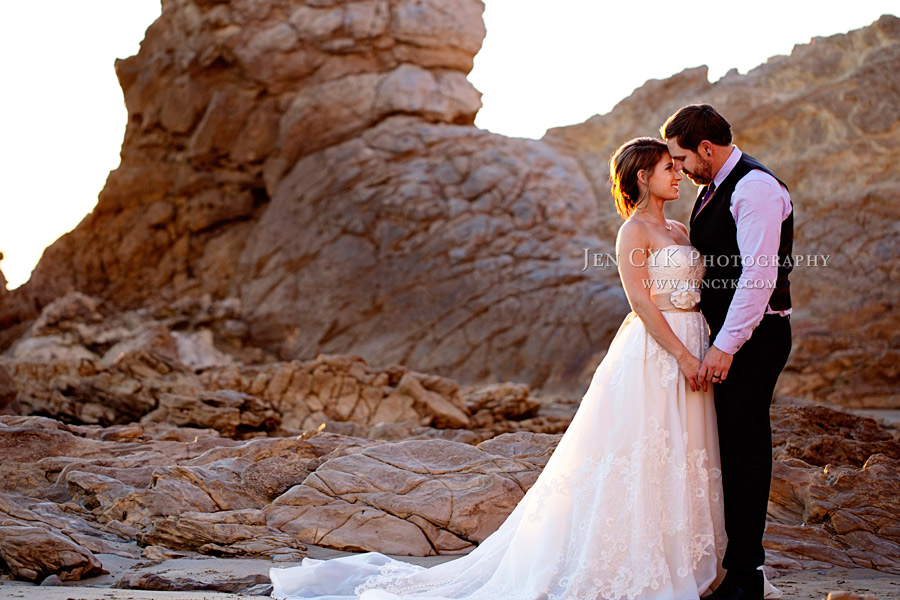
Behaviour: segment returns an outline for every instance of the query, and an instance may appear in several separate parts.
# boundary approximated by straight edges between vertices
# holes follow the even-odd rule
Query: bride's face
[[[655,166],[650,175],[648,181],[650,194],[665,201],[678,199],[679,194],[678,184],[683,178],[682,174],[675,169],[674,161],[667,152]]]

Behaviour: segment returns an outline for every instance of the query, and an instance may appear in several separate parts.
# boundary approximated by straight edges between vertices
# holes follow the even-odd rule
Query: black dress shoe
[[[764,580],[762,571],[758,570],[741,572],[735,572],[729,570],[719,587],[711,594],[703,598],[703,600],[763,600],[764,594]]]

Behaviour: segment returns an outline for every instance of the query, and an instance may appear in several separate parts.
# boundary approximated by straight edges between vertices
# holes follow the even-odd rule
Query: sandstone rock
[[[200,374],[206,388],[240,390],[271,402],[282,415],[282,426],[288,430],[309,430],[325,424],[327,430],[355,436],[395,440],[419,437],[437,437],[475,443],[501,433],[518,430],[558,433],[565,429],[575,412],[574,408],[558,410],[557,415],[538,415],[543,404],[531,394],[528,385],[507,383],[467,386],[462,389],[454,379],[414,371],[396,363],[379,368],[369,365],[358,355],[321,355],[310,361],[209,369]]]
[[[244,468],[241,472],[241,482],[250,492],[264,497],[273,500],[294,486],[301,484],[311,472],[307,468],[310,463],[309,458],[301,458],[290,454],[290,456],[275,456],[257,461]]]
[[[269,0],[247,6],[193,1],[167,4],[159,20],[149,28],[138,55],[116,63],[129,114],[120,168],[112,173],[95,209],[82,224],[48,250],[32,281],[0,305],[0,323],[27,323],[56,298],[72,290],[102,298],[107,305],[125,309],[178,298],[238,298],[244,312],[213,335],[264,347],[285,359],[310,360],[323,353],[350,353],[473,383],[517,379],[533,387],[580,389],[628,308],[614,272],[582,273],[583,247],[611,249],[613,244],[596,239],[597,217],[590,186],[577,163],[538,141],[500,137],[472,126],[481,96],[465,79],[484,34],[481,0],[316,3],[285,8]],[[207,338],[199,355],[181,342],[178,359],[194,369],[221,363],[222,356],[212,353]],[[59,339],[23,341],[31,357],[67,348]],[[467,426],[462,415],[449,407],[434,406],[443,426]],[[0,348],[22,334],[12,326],[0,332]],[[405,412],[406,394],[390,410]],[[79,346],[70,358],[92,358]],[[441,399],[422,393],[415,402]]]
[[[155,559],[193,552],[293,560],[302,555],[302,543],[316,543],[336,548],[426,555],[465,553],[498,526],[534,482],[561,436],[521,431],[480,440],[478,431],[417,427],[404,430],[417,439],[393,442],[312,431],[299,436],[236,441],[207,430],[168,428],[155,424],[103,427],[65,424],[43,417],[0,416],[0,448],[7,459],[0,467],[0,526],[37,527],[64,535],[89,552]],[[863,566],[894,572],[900,568],[900,544],[894,527],[900,461],[878,453],[890,435],[866,419],[813,407],[773,407],[777,459],[770,500],[766,545],[770,563],[779,568]],[[791,448],[826,465],[824,469],[790,455]],[[496,388],[480,397],[498,397]],[[868,455],[863,465],[856,465],[857,457]],[[451,437],[426,436],[427,430]],[[447,394],[453,387],[433,386]],[[817,443],[819,438],[844,442]]]
[[[268,524],[305,542],[352,550],[376,550],[387,553],[424,556],[438,554],[467,552],[499,526],[537,477],[539,470],[533,463],[495,455],[467,445],[440,440],[427,440],[384,444],[326,461],[300,485],[293,487],[264,510]]]
[[[498,436],[480,443],[476,447],[485,452],[499,456],[529,463],[541,469],[545,466],[561,437],[557,435],[518,432]]]
[[[100,305],[97,300],[72,292],[54,303],[31,331],[17,342],[16,350],[31,348],[33,340],[44,340],[59,353],[14,355],[9,363],[23,391],[24,411],[54,416],[75,423],[110,425],[139,420],[146,426],[152,423],[213,429],[228,437],[248,437],[268,431],[304,431],[326,424],[328,430],[361,437],[441,437],[475,443],[504,432],[519,430],[561,432],[575,411],[571,410],[561,419],[548,419],[537,414],[541,404],[524,384],[469,385],[463,393],[455,380],[393,364],[378,368],[356,355],[321,355],[310,361],[243,366],[212,344],[185,351],[184,340],[209,339],[217,323],[233,321],[236,303],[188,300],[169,305],[102,315],[82,308]],[[111,428],[104,435],[140,438],[146,430],[131,424],[131,429]],[[403,433],[389,433],[390,426],[401,426]],[[434,427],[455,430],[444,434],[435,432]]]
[[[224,365],[233,364],[234,360],[231,356],[220,351],[215,346],[213,332],[207,329],[189,334],[178,332],[172,332],[176,342],[180,361],[191,368],[197,370]]]
[[[83,326],[102,322],[104,318],[101,309],[102,302],[79,292],[71,292],[53,301],[43,309],[40,316],[35,322],[32,329],[34,337],[65,333],[79,333]]]
[[[245,442],[235,442],[217,445],[185,460],[185,465],[207,465],[228,459],[243,459],[254,463],[276,457],[286,457],[299,460],[313,460],[339,449],[361,444],[366,445],[374,442],[325,433],[310,432],[313,436],[305,437],[256,438]]]
[[[37,527],[70,540],[89,553],[100,554],[113,554],[128,558],[136,558],[139,554],[129,540],[125,539],[117,533],[106,530],[91,519],[89,514],[80,511],[78,505],[64,505],[15,494],[1,493],[0,498],[0,525],[14,527]]]
[[[240,472],[249,462],[238,459],[228,459],[203,466],[188,466],[176,465],[154,469],[150,486],[116,498],[101,507],[99,518],[104,521],[115,520],[139,529],[150,527],[157,521],[169,515],[179,515],[196,512],[208,513],[263,507],[265,499],[243,488],[240,479]],[[154,541],[147,541],[148,544],[161,545]]]
[[[259,510],[240,510],[211,513],[184,513],[176,517],[166,517],[158,519],[141,535],[138,541],[143,544],[163,545],[171,548],[197,550],[204,553],[226,556],[287,556],[294,560],[300,560],[304,555],[305,547],[293,537],[280,532],[267,525],[265,516]]]
[[[861,467],[873,454],[880,454],[900,460],[900,442],[887,431],[879,426],[874,419],[849,414],[820,406],[789,406],[775,405],[770,411],[773,430],[773,448],[775,458],[780,459],[796,458],[812,465],[822,466],[831,465],[847,465]]]
[[[74,422],[108,425],[146,418],[150,421],[168,420],[175,424],[215,428],[231,436],[241,436],[278,427],[279,417],[264,401],[247,398],[234,391],[219,390],[202,397],[203,385],[191,370],[233,364],[234,359],[215,347],[211,326],[218,322],[233,320],[231,312],[221,305],[189,305],[167,311],[159,306],[154,316],[149,309],[104,315],[97,310],[98,300],[72,292],[56,301],[44,311],[26,336],[19,340],[12,352],[12,366],[23,390],[26,411],[56,416]],[[187,324],[194,331],[173,331],[171,327],[182,327]]]
[[[139,350],[119,355],[113,364],[106,366],[98,360],[85,360],[78,362],[66,360],[39,362],[22,361],[14,364],[14,374],[22,391],[21,402],[24,411],[52,416],[77,423],[108,425],[135,421],[155,409],[162,394],[199,394],[203,388],[196,376],[178,361],[154,351]]]
[[[789,568],[815,568],[829,565],[860,566],[900,573],[900,540],[896,526],[896,514],[900,513],[898,490],[900,483],[900,456],[886,456],[881,450],[897,453],[896,440],[872,420],[817,406],[776,406],[771,407],[775,461],[769,499],[768,522],[764,544],[776,563],[784,564]]]
[[[158,306],[132,312],[114,313],[101,311],[101,300],[76,292],[71,292],[54,301],[44,309],[25,337],[19,340],[12,350],[12,357],[21,362],[47,362],[51,360],[74,360],[102,358],[103,364],[112,365],[121,355],[143,350],[157,353],[170,362],[179,362],[193,369],[232,364],[233,358],[215,347],[216,334],[227,344],[229,335],[241,327],[239,303],[231,298],[214,304],[207,296],[194,302],[182,301],[169,308]],[[174,328],[183,329],[186,324],[190,331],[173,331]]]
[[[625,310],[614,269],[588,277],[581,271],[582,243],[592,237],[581,225],[592,220],[593,207],[580,201],[590,192],[576,166],[540,145],[521,140],[504,140],[469,127],[426,124],[411,117],[395,116],[354,138],[301,159],[280,183],[265,214],[247,242],[237,269],[241,293],[256,340],[286,356],[306,357],[321,352],[347,352],[406,365],[469,383],[497,379],[490,365],[504,365],[503,379],[523,379],[527,384],[552,386],[595,367],[599,339],[619,325],[599,316]],[[548,357],[572,355],[565,375]],[[308,223],[314,234],[298,238],[293,223]],[[485,288],[487,282],[514,282],[516,289]],[[292,237],[273,254],[270,240]],[[355,306],[354,312],[333,313],[335,305]],[[329,290],[314,296],[298,295],[298,290]],[[584,323],[576,326],[562,320],[563,313]],[[427,173],[433,173],[437,181],[427,184]],[[532,316],[540,314],[537,334]],[[332,265],[347,265],[339,273]],[[297,332],[286,340],[285,330]]]
[[[536,416],[541,405],[539,401],[531,397],[528,385],[508,383],[491,384],[484,386],[468,386],[462,391],[463,401],[474,415],[473,421],[480,426],[491,426],[498,418],[520,420]]]
[[[172,559],[182,558],[189,555],[189,553],[176,551],[160,546],[151,546],[143,547],[142,553],[142,557],[151,560],[156,560],[160,561]]]
[[[96,355],[79,344],[75,344],[62,336],[48,335],[23,340],[18,343],[13,351],[13,357],[21,361],[30,361],[40,363],[54,361],[78,362],[82,360],[98,359]]]
[[[408,373],[403,375],[394,393],[412,397],[412,408],[420,413],[433,414],[433,419],[423,424],[452,428],[463,428],[471,424],[466,410],[443,396],[427,389],[412,375]]]
[[[211,582],[201,581],[188,577],[178,577],[170,578],[155,573],[145,572],[135,572],[123,575],[115,584],[115,588],[161,591],[187,591],[198,590],[222,592],[236,594],[243,594],[255,586],[269,584],[270,580],[267,576],[258,574],[244,577],[235,577]]]
[[[91,552],[75,543],[67,536],[38,527],[1,525],[0,530],[0,557],[16,579],[39,582],[51,575],[57,575],[63,580],[70,581],[98,575],[105,572],[100,562]]]
[[[223,390],[214,392],[202,392],[195,396],[181,396],[170,394],[160,394],[158,407],[143,418],[141,422],[166,422],[179,426],[189,426],[214,429],[228,437],[239,438],[247,435],[276,429],[280,423],[280,416],[268,402],[247,394],[231,390]]]
[[[827,594],[826,600],[879,600],[876,596],[869,594],[862,594],[846,591],[832,591]]]
[[[0,415],[7,414],[18,414],[21,409],[18,399],[18,387],[14,379],[7,368],[2,364],[0,364]]]
[[[769,522],[764,543],[767,548],[802,564],[829,564],[849,567],[862,566],[900,574],[900,538],[896,526],[896,516],[900,510],[900,461],[876,454],[861,467],[828,467],[821,469],[792,458],[787,464],[776,460],[769,503]]]
[[[6,459],[0,466],[0,489],[36,497],[52,497],[54,501],[65,502],[72,498],[66,480],[76,472],[93,473],[115,479],[130,487],[148,487],[152,481],[152,473],[157,467],[198,458],[214,447],[225,447],[239,443],[202,430],[192,430],[183,434],[185,438],[176,441],[154,440],[149,434],[145,439],[125,443],[105,440],[102,430],[71,426],[46,418],[0,416],[0,446]],[[83,478],[77,482],[84,493],[103,488],[104,479],[96,479],[90,484]],[[164,437],[177,437],[168,433]],[[97,439],[91,439],[86,435],[93,435]]]
[[[111,504],[114,500],[130,493],[133,489],[116,479],[103,475],[78,471],[70,471],[66,477],[67,488],[72,498],[88,510],[93,510]]]

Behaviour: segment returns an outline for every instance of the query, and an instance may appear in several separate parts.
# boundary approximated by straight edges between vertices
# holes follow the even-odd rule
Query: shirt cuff
[[[713,343],[714,346],[723,352],[733,355],[737,352],[746,340],[735,337],[729,334],[724,329],[719,331]]]

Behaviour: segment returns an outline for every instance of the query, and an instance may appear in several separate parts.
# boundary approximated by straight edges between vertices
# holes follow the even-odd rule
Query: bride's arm
[[[652,301],[649,287],[644,283],[650,281],[648,270],[646,265],[648,240],[643,226],[639,222],[629,221],[622,225],[617,236],[616,247],[619,272],[627,298],[633,311],[637,314],[648,332],[663,348],[675,357],[692,390],[697,391],[699,386],[697,377],[701,361],[692,355],[684,344],[673,331],[657,305]]]

